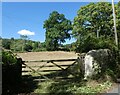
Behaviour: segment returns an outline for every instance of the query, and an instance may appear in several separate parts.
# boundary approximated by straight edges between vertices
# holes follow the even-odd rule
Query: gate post
[[[84,78],[85,70],[84,59],[84,55],[80,55],[77,59],[77,62],[80,70],[81,76],[81,78]]]

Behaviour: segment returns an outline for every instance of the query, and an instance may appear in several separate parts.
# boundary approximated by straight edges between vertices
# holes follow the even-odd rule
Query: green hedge
[[[21,62],[22,64],[22,59],[21,58],[17,58],[12,52],[8,51],[2,51],[2,84],[3,94],[9,94],[14,93],[17,88],[16,87],[20,88],[17,86],[20,84],[22,76],[22,66]]]

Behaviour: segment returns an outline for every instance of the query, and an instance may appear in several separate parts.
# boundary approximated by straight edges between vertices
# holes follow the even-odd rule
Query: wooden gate
[[[69,78],[72,76],[74,76],[73,72],[69,70],[71,69],[70,68],[76,64],[80,63],[79,64],[79,65],[81,64],[81,60],[78,58],[76,59],[67,59],[51,60],[47,60],[31,61],[24,61],[23,63],[23,67],[26,67],[22,69],[23,73],[23,75],[28,74],[36,75],[42,77],[43,77],[43,78],[48,80],[52,78],[53,79],[58,78],[59,75],[59,78],[62,76]],[[57,78],[56,76],[57,74]]]

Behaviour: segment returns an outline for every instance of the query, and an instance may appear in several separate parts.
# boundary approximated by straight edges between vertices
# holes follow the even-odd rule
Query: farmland
[[[77,58],[77,54],[74,53],[76,52],[69,52],[57,51],[49,52],[45,51],[47,52],[33,52],[21,53],[17,53],[17,55],[21,57],[23,60],[24,61],[28,60],[26,61],[30,60],[28,61],[39,60],[47,60],[60,59],[66,59]]]

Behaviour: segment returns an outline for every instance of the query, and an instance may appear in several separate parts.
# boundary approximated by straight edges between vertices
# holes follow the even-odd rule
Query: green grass
[[[112,83],[108,81],[106,81],[106,82],[98,84],[96,87],[90,86],[83,86],[76,88],[78,87],[72,88],[75,93],[100,93],[104,91],[106,89],[110,88],[112,85]]]
[[[39,75],[35,73],[31,73],[32,76],[29,78],[31,79],[29,83],[27,84],[30,86],[32,86],[31,88],[31,91],[35,93],[51,93],[55,95],[63,93],[67,93],[71,95],[72,94],[74,95],[76,93],[100,93],[105,91],[111,87],[112,85],[113,84],[109,81],[104,81],[98,82],[94,80],[85,81],[83,80],[79,77],[75,77],[74,75],[62,73],[55,72],[50,74],[44,75],[46,76],[51,80],[44,80],[44,78]],[[35,79],[37,79],[41,81],[37,82],[37,84],[35,83],[32,85],[32,83],[34,80]],[[59,76],[60,77],[64,78],[63,79],[59,79]],[[71,75],[73,77],[68,77]],[[31,85],[29,85],[30,82],[31,84]],[[56,79],[57,77],[58,79]]]
[[[47,81],[40,83],[39,82],[38,88],[33,91],[36,93],[57,93],[55,94],[60,93],[72,93],[70,94],[75,93],[99,93],[104,91],[105,89],[109,89],[112,85],[112,83],[108,81],[101,83],[96,84],[96,86],[93,86],[87,85],[87,83],[83,81],[83,82],[73,80],[69,81],[60,81],[56,82],[51,80],[52,81]]]

